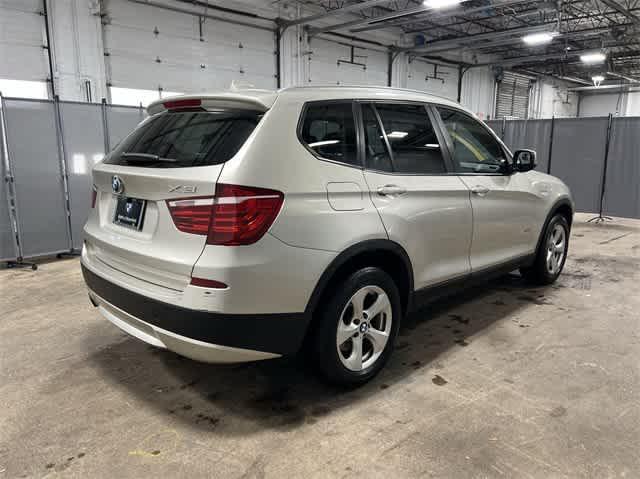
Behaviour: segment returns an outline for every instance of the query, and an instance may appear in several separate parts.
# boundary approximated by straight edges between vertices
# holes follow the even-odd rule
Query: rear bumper
[[[306,313],[250,314],[223,314],[185,308],[146,297],[110,282],[92,271],[82,264],[82,272],[92,298],[104,316],[126,332],[150,344],[166,348],[193,359],[208,362],[236,362],[263,359],[296,353],[300,347],[307,329],[308,319]]]

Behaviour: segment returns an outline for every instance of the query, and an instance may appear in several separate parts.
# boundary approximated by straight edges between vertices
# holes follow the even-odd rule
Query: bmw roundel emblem
[[[117,194],[121,194],[124,190],[124,184],[122,180],[119,176],[115,175],[112,178],[112,188],[113,192]]]

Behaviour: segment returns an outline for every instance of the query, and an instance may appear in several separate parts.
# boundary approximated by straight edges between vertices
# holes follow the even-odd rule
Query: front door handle
[[[490,190],[488,187],[481,185],[477,185],[470,189],[472,193],[479,196],[483,196],[490,192]]]
[[[382,196],[393,196],[400,195],[406,193],[406,189],[396,185],[392,185],[391,184],[382,186],[377,189],[378,194]]]

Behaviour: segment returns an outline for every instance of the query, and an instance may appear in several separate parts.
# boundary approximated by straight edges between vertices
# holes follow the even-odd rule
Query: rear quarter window
[[[352,102],[335,102],[315,104],[308,104],[304,110],[299,135],[301,142],[318,157],[351,165],[359,166],[356,131]]]
[[[219,112],[195,111],[164,112],[144,123],[123,141],[106,159],[104,163],[131,166],[158,167],[184,167],[207,166],[224,163],[234,156],[258,124],[263,115],[252,112],[225,111]]]

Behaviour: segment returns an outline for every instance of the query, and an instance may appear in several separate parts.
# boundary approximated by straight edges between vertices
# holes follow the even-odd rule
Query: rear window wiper
[[[133,163],[138,162],[151,163],[155,162],[168,163],[177,163],[178,159],[160,157],[159,155],[143,153],[129,152],[121,153],[121,157],[125,159],[127,162],[131,162]]]

